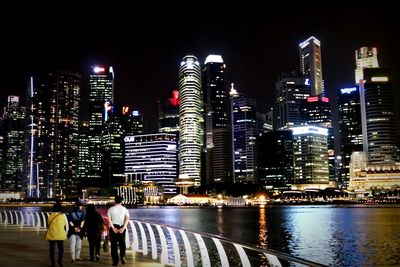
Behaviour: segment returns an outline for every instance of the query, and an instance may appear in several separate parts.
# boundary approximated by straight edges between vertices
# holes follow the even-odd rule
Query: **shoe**
[[[117,266],[119,265],[115,263],[113,264],[111,265],[113,266]]]
[[[82,261],[82,258],[77,258],[74,260],[78,261]]]
[[[96,255],[96,261],[99,261],[100,257],[99,255]]]
[[[71,263],[74,263],[76,261],[73,259],[72,258]]]
[[[121,260],[122,264],[125,264],[126,262],[126,258],[124,256]]]

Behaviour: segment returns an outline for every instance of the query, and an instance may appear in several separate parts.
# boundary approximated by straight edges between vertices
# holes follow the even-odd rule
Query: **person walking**
[[[81,240],[82,240],[84,236],[84,232],[83,228],[84,224],[84,219],[85,215],[83,211],[82,210],[82,204],[80,201],[76,201],[72,211],[68,214],[69,228],[68,236],[70,243],[70,250],[72,259],[72,263],[73,262],[81,260],[81,249],[82,245]]]
[[[100,213],[95,210],[94,204],[88,204],[86,209],[85,222],[85,226],[84,226],[88,240],[89,245],[89,249],[90,261],[94,261],[95,257],[98,262],[100,258],[101,236],[103,229],[104,224],[103,219]]]
[[[45,239],[49,241],[50,267],[55,267],[55,248],[57,243],[58,257],[57,261],[59,266],[63,266],[64,243],[63,241],[67,239],[68,223],[66,216],[62,212],[62,207],[61,203],[57,202],[53,205],[52,211],[54,212],[47,218],[47,230],[46,234]]]
[[[126,259],[125,255],[126,253],[126,249],[125,238],[126,230],[129,220],[129,213],[127,209],[122,204],[123,198],[120,196],[116,196],[114,200],[114,206],[108,209],[107,215],[109,222],[109,236],[111,244],[111,254],[112,258],[113,266],[117,266],[120,258],[122,264],[126,264]],[[120,252],[118,256],[118,245]]]

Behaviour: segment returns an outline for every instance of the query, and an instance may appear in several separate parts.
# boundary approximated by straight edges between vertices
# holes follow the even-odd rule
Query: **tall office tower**
[[[202,80],[203,84],[205,120],[206,162],[206,184],[222,182],[232,182],[232,151],[231,134],[229,116],[229,92],[225,89],[224,76],[225,65],[220,55],[209,55],[206,59],[204,64]]]
[[[107,119],[104,124],[101,136],[102,158],[102,183],[103,187],[111,188],[112,187],[125,182],[124,165],[124,139],[129,117],[129,108],[123,106],[118,104],[110,103],[111,108],[105,107],[105,114]]]
[[[39,195],[42,197],[57,197],[74,196],[78,195],[77,188],[78,130],[78,125],[80,92],[81,76],[77,74],[58,71],[39,78],[35,84],[32,77],[30,83],[30,94],[28,118],[31,119],[28,130],[30,137],[30,148],[28,156],[29,176],[29,184],[39,184]],[[30,196],[34,192],[29,192]]]
[[[24,173],[24,163],[25,119],[25,108],[20,106],[19,100],[19,96],[9,96],[7,106],[4,110],[4,114],[0,119],[0,136],[2,136],[2,150],[0,150],[0,189],[16,192],[20,192],[24,191],[26,184]]]
[[[328,146],[328,151],[329,159],[328,157],[329,167],[329,181],[336,181],[336,175],[334,148],[334,136],[333,129],[331,121],[331,108],[329,98],[320,95],[318,96],[313,96],[307,97],[303,111],[306,117],[307,121],[307,125],[311,125],[319,127],[323,127],[328,129],[328,140],[327,138]]]
[[[279,188],[288,188],[293,182],[293,136],[291,130],[279,130],[277,131],[269,132],[262,135],[257,139],[259,144],[259,184],[266,186],[273,186]]]
[[[293,128],[293,141],[294,179],[293,183],[298,184],[297,187],[301,188],[301,184],[305,187],[311,184],[316,187],[323,188],[327,187],[329,180],[328,153],[328,129],[315,126],[302,126]]]
[[[177,90],[173,90],[172,93],[172,97],[163,102],[164,103],[159,102],[159,109],[158,113],[159,115],[159,119],[158,128],[159,132],[165,132],[178,133],[179,131],[179,91]]]
[[[124,106],[123,109],[123,114],[126,121],[127,118],[126,126],[124,126],[125,135],[131,135],[142,134],[143,132],[143,117],[139,110],[133,110],[131,111],[128,107]]]
[[[304,84],[304,79],[293,72],[291,73],[280,73],[279,80],[276,84],[276,101],[274,111],[274,125],[275,129],[291,129],[291,128],[303,125],[306,123],[306,119],[304,115],[301,111],[308,96],[310,96],[310,91],[309,86]]]
[[[341,142],[341,148],[340,146],[342,168],[341,179],[339,182],[343,188],[347,188],[350,180],[350,169],[349,169],[352,152],[363,150],[362,144],[363,140],[362,131],[361,120],[360,97],[358,87],[350,87],[348,88],[342,88],[339,93],[338,99],[339,113],[339,126]]]
[[[201,146],[202,142],[201,129],[201,111],[202,107],[201,90],[201,71],[200,64],[196,57],[192,55],[187,55],[182,60],[179,70],[179,90],[180,94],[179,117],[179,177],[178,182],[183,183],[182,192],[186,192],[188,186],[193,185],[199,188],[201,180]]]
[[[361,47],[360,49],[355,51],[356,66],[355,73],[355,83],[358,84],[361,79],[364,79],[363,70],[366,68],[379,68],[378,60],[377,55],[377,48],[373,47]]]
[[[360,95],[362,123],[363,143],[364,152],[369,152],[369,160],[371,164],[393,163],[398,161],[398,152],[396,130],[396,121],[395,114],[393,89],[391,72],[389,69],[377,68],[368,68],[364,70],[364,82],[360,82]]]
[[[125,152],[126,156],[125,161],[125,173],[129,182],[139,182],[143,184],[147,184],[152,183],[157,185],[163,189],[158,191],[168,196],[175,195],[177,192],[176,187],[174,183],[177,178],[177,138],[175,133],[155,133],[153,134],[145,134],[125,137]]]
[[[107,119],[105,108],[106,102],[113,103],[114,101],[114,71],[112,67],[106,68],[97,66],[93,66],[89,79],[90,86],[89,101],[89,136],[90,144],[89,149],[90,157],[90,161],[88,165],[88,174],[84,182],[85,186],[99,186],[102,171],[101,168],[102,157],[101,144],[101,136],[103,125]]]
[[[88,121],[82,121],[80,122],[79,123],[79,128],[78,133],[79,131],[78,146],[78,160],[77,167],[78,181],[82,181],[87,177],[88,171],[88,164],[90,160],[89,147],[90,142],[89,139],[89,125]],[[80,182],[79,186],[82,187],[84,184]]]
[[[232,85],[231,94],[232,125],[233,147],[233,155],[234,183],[258,183],[258,166],[257,134],[256,109],[256,101],[243,95],[236,93]]]
[[[313,36],[299,44],[300,60],[300,65],[301,73],[305,79],[306,83],[311,86],[311,95],[314,96],[319,95],[323,95],[324,91],[322,73],[322,62],[321,45],[319,40]]]

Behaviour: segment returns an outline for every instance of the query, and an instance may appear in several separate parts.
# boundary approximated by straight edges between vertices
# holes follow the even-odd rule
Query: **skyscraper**
[[[205,61],[202,76],[204,98],[205,122],[206,168],[206,184],[222,182],[232,182],[232,158],[231,139],[229,116],[229,93],[225,87],[224,76],[225,65],[220,55],[209,55]]]
[[[349,87],[347,88],[342,88],[339,93],[338,97],[339,115],[339,126],[341,142],[341,148],[340,146],[342,167],[341,180],[340,182],[343,188],[347,188],[350,177],[350,161],[352,152],[363,150],[362,143],[363,142],[361,120],[360,97],[358,87]]]
[[[389,69],[377,68],[368,68],[364,69],[364,82],[360,82],[361,113],[362,117],[362,131],[364,139],[363,144],[364,152],[369,152],[369,162],[372,164],[393,163],[398,161],[398,153],[395,117],[393,88],[391,72]]]
[[[0,119],[0,135],[2,139],[2,149],[0,149],[0,189],[16,192],[20,192],[24,191],[26,185],[26,181],[24,178],[24,158],[25,120],[25,108],[20,105],[18,96],[9,96],[7,106],[4,111],[3,115]]]
[[[30,137],[30,147],[28,155],[28,175],[30,183],[38,182],[41,197],[72,196],[77,196],[77,168],[78,146],[78,124],[80,93],[81,75],[61,71],[57,71],[37,79],[35,84],[31,78],[29,89],[31,93],[29,101],[29,110],[28,117],[32,119],[29,123],[28,130]]]
[[[321,45],[319,40],[313,36],[299,44],[300,60],[300,65],[301,73],[304,77],[307,84],[311,85],[311,96],[324,95],[324,90],[322,74],[322,64]]]
[[[289,187],[293,182],[293,135],[291,130],[277,130],[279,131],[268,132],[257,138],[259,145],[259,184],[266,186],[271,186],[283,188]]]
[[[123,112],[128,108],[118,104],[111,103],[111,110],[103,111],[107,113],[107,121],[104,123],[101,135],[102,161],[102,186],[109,188],[125,182],[124,165],[124,139],[127,128],[129,116],[129,112]]]
[[[168,196],[175,195],[177,192],[176,187],[174,183],[177,177],[177,143],[176,134],[170,133],[156,133],[152,134],[145,134],[125,137],[125,152],[126,156],[125,161],[125,173],[127,174],[128,182],[139,182],[142,184],[146,184],[153,183],[162,188],[163,194]]]
[[[202,107],[201,90],[201,70],[199,61],[194,55],[188,55],[182,58],[179,70],[179,89],[180,95],[179,118],[179,181],[188,181],[188,185],[200,186],[201,162],[201,146],[202,142],[201,129],[201,111]]]
[[[306,120],[305,116],[301,111],[303,106],[306,101],[306,98],[310,96],[310,91],[309,86],[304,84],[305,80],[301,77],[292,72],[293,73],[281,73],[279,79],[279,80],[276,84],[276,102],[274,112],[275,120],[274,125],[275,129],[290,129],[294,127],[300,126],[305,124]]]
[[[302,126],[293,128],[293,140],[294,180],[294,184],[303,184],[296,186],[300,188],[307,187],[311,184],[316,187],[323,188],[327,187],[329,183],[328,150],[328,145],[327,141],[328,135],[328,129],[315,126]]]
[[[172,93],[172,97],[163,102],[159,102],[159,121],[158,128],[159,132],[165,132],[178,133],[179,131],[179,91],[177,90],[173,90]]]
[[[363,70],[363,69],[368,68],[377,68],[379,67],[377,55],[377,48],[373,47],[361,47],[360,49],[355,51],[356,66],[355,73],[355,84],[359,84],[360,79],[364,79]]]
[[[257,133],[256,110],[256,101],[243,95],[233,92],[237,91],[232,88],[231,91],[232,126],[233,144],[233,155],[234,183],[252,183],[254,184],[258,182],[258,166]]]
[[[85,186],[94,186],[99,184],[102,172],[101,167],[102,158],[101,143],[101,136],[103,125],[107,119],[107,113],[105,107],[106,103],[114,103],[114,74],[113,67],[106,68],[97,66],[93,66],[89,79],[90,86],[89,103],[89,136],[90,144],[89,148],[90,160],[88,163],[88,174],[84,182]]]

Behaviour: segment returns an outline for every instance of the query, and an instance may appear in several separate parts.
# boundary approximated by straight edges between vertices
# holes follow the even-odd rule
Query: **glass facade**
[[[196,187],[200,186],[201,180],[201,160],[202,134],[201,125],[202,121],[201,114],[202,107],[201,78],[201,70],[199,61],[194,55],[187,55],[182,60],[179,70],[179,90],[180,94],[179,117],[179,179],[191,179]]]

